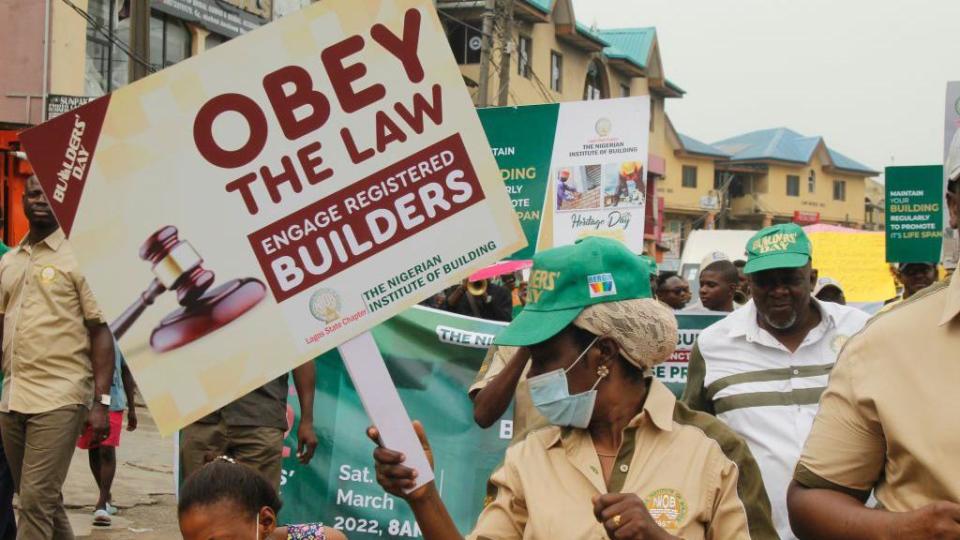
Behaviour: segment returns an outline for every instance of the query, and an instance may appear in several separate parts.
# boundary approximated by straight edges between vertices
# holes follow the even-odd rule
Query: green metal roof
[[[656,30],[653,26],[643,28],[617,29],[603,29],[596,32],[611,45],[604,50],[605,55],[611,58],[626,60],[640,68],[645,69],[656,35]]]
[[[681,94],[685,94],[687,92],[686,91],[668,79],[665,82],[666,86],[671,89]]]
[[[552,8],[553,0],[523,0],[528,4],[541,11],[548,14],[551,12]]]
[[[585,25],[579,22],[576,23],[576,28],[579,33],[605,47],[605,51],[609,47],[610,43],[599,34],[600,31],[596,31]]]

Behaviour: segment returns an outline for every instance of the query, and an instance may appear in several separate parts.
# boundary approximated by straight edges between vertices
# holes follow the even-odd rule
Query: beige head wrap
[[[626,359],[639,368],[646,370],[667,360],[675,350],[678,339],[678,329],[675,315],[669,308],[654,299],[646,298],[596,304],[588,307],[573,321],[574,325],[596,335],[614,338],[620,345],[620,352]]]

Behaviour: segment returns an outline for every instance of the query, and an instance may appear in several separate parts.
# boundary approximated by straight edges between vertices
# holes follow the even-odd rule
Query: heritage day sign
[[[511,259],[530,259],[538,251],[572,243],[582,237],[596,235],[617,238],[638,254],[643,252],[644,219],[647,201],[646,173],[648,154],[649,96],[566,103],[480,109],[479,115],[528,244],[526,248],[512,255]]]

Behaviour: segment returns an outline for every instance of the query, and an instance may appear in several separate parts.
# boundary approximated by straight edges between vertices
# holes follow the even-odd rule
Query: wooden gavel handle
[[[167,290],[157,279],[153,279],[148,287],[138,298],[134,303],[130,306],[114,321],[110,324],[110,328],[115,338],[120,339],[139,317],[148,306],[152,305],[156,298],[161,294]]]

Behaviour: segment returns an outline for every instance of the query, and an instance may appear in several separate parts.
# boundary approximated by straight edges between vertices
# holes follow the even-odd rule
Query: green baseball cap
[[[587,237],[571,245],[546,250],[535,255],[527,288],[527,304],[510,325],[499,334],[494,341],[495,345],[526,346],[543,342],[557,334],[573,321],[586,307],[601,303],[651,297],[649,264],[633,253],[620,241],[598,237]]]
[[[747,242],[747,251],[748,259],[743,272],[747,274],[768,270],[784,268],[798,268],[807,264],[811,259],[811,244],[807,236],[801,227],[792,223],[771,226],[760,231]]]

